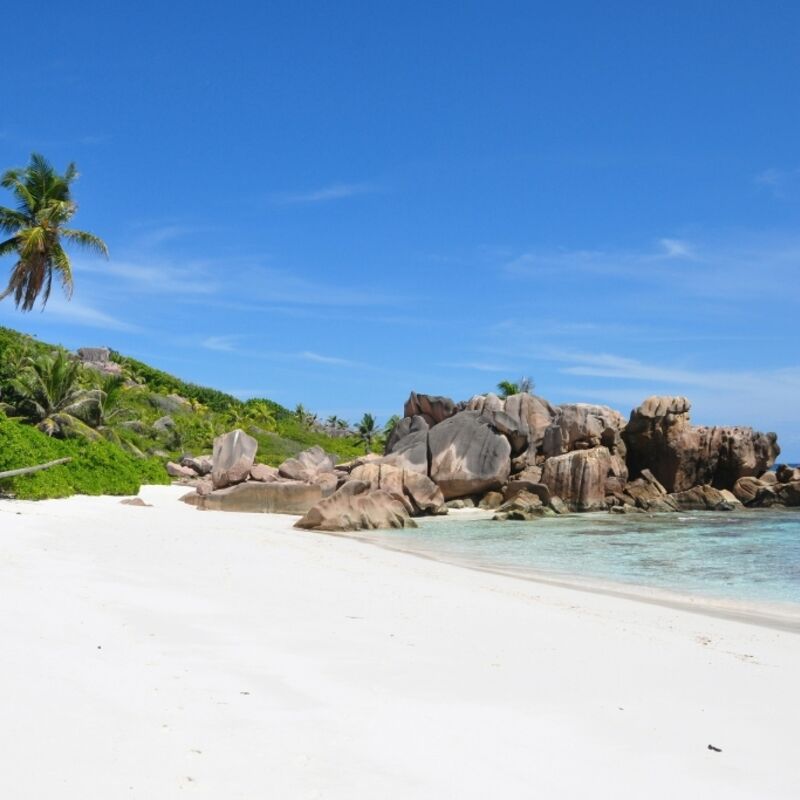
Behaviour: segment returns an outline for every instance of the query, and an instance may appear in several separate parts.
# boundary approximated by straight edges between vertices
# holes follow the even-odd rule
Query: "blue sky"
[[[747,424],[778,431],[787,458],[800,461],[800,362],[796,334],[800,302],[800,108],[798,100],[800,5],[776,2],[686,3],[373,3],[139,2],[134,5],[44,0],[33,23],[25,7],[4,10],[4,28],[36,34],[4,37],[4,113],[0,123],[0,165],[21,165],[37,149],[61,167],[75,159],[80,169],[77,225],[104,236],[112,252],[109,263],[75,255],[76,291],[70,304],[55,294],[44,313],[21,314],[0,302],[0,322],[70,346],[107,344],[186,378],[244,396],[260,395],[353,419],[369,409],[383,419],[398,411],[410,389],[463,397],[491,389],[499,379],[533,375],[539,393],[554,401],[606,402],[625,412],[652,393],[686,394],[698,423]]]

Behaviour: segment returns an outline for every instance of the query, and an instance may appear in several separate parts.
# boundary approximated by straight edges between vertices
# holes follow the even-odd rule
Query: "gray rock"
[[[554,516],[555,512],[543,503],[537,495],[524,491],[519,493],[499,507],[493,518],[495,520],[506,521],[504,520],[527,521],[546,516]]]
[[[383,490],[373,490],[368,482],[352,480],[346,483],[334,494],[316,504],[296,523],[295,527],[311,530],[334,531],[351,531],[377,529],[413,528],[417,525],[409,515],[405,506],[398,498]]]
[[[772,465],[780,452],[775,433],[760,433],[744,427],[695,427],[690,422],[690,402],[684,397],[654,397],[649,398],[633,411],[623,434],[628,450],[628,464],[633,477],[637,477],[642,469],[649,469],[669,492],[678,493],[699,485],[712,485],[718,488],[730,489],[740,477],[759,475]]]
[[[486,418],[476,411],[464,411],[438,424],[428,432],[428,447],[430,455],[430,477],[441,489],[446,499],[484,493],[489,490],[498,489],[505,483],[510,473],[510,445],[507,439],[495,431]]]
[[[525,491],[538,496],[544,505],[549,505],[551,498],[551,494],[549,488],[543,483],[524,480],[519,480],[515,479],[509,481],[504,492],[504,500],[508,501],[521,492]]]
[[[446,397],[423,394],[418,394],[412,391],[404,406],[404,417],[420,416],[431,427],[454,415],[459,409],[451,399]]]
[[[428,442],[429,434],[427,430],[421,430],[409,434],[395,443],[391,452],[382,458],[380,462],[390,465],[428,475]]]
[[[182,466],[192,469],[197,475],[202,476],[208,475],[212,472],[213,464],[212,456],[206,455],[196,457],[189,455],[184,455],[180,462]]]
[[[322,492],[319,486],[295,481],[283,481],[268,483],[249,481],[213,491],[205,496],[199,496],[195,503],[200,509],[211,510],[256,513],[304,514],[311,508],[322,500]]]
[[[188,467],[183,466],[174,462],[168,462],[165,466],[167,472],[172,478],[187,479],[196,478],[197,474],[195,471]]]
[[[800,481],[800,469],[783,464],[780,464],[777,468],[775,472],[778,483],[787,483]]]
[[[479,503],[479,508],[486,510],[491,510],[496,509],[502,505],[505,500],[502,493],[495,491],[489,491],[481,499]]]
[[[604,445],[611,453],[625,457],[625,446],[621,435],[626,422],[620,413],[606,406],[581,403],[558,405],[553,423],[545,430],[542,446],[543,453],[549,457],[563,454],[578,449],[589,449]]]
[[[294,480],[310,481],[321,473],[332,472],[336,464],[336,457],[327,453],[317,445],[303,451],[296,456],[285,461],[279,466],[279,472],[282,477]]]
[[[148,395],[148,399],[152,406],[166,414],[173,414],[191,410],[191,404],[187,399],[175,394],[164,395],[155,393]]]
[[[215,489],[223,488],[246,480],[253,465],[258,446],[258,441],[240,429],[230,432],[214,438],[212,462],[213,460],[212,479]]]
[[[758,478],[745,476],[737,480],[733,488],[733,493],[741,503],[748,505],[754,502],[760,490],[768,485]]]
[[[403,502],[410,514],[415,515],[427,513],[436,514],[446,513],[443,496],[440,489],[425,475],[413,470],[409,470],[389,464],[372,462],[358,467],[350,473],[350,479],[369,483],[371,489],[378,489],[388,492]]]
[[[742,505],[731,492],[717,489],[709,485],[700,485],[684,491],[670,494],[669,498],[679,511],[700,511],[704,510],[731,511],[742,507]]]
[[[255,464],[251,467],[249,476],[251,480],[266,483],[273,482],[279,480],[279,472],[277,468],[262,464]]]
[[[393,451],[398,442],[410,434],[428,430],[430,426],[423,416],[416,415],[409,417],[405,417],[398,422],[387,439],[385,447],[385,454],[389,454]]]
[[[175,428],[175,423],[171,416],[166,415],[153,422],[152,429],[161,434],[171,433]]]
[[[548,459],[544,465],[542,480],[552,494],[561,498],[570,510],[579,511],[606,510],[606,496],[620,485],[624,485],[627,475],[627,470],[621,457],[612,455],[606,447],[597,447],[587,450],[578,450]]]

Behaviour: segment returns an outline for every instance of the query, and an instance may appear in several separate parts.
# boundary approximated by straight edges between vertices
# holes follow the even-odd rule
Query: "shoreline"
[[[800,638],[775,627],[473,569],[382,547],[350,536],[294,530],[294,517],[199,511],[176,500],[183,487],[143,487],[141,496],[152,508],[121,505],[120,498],[84,497],[38,502],[0,501],[0,573],[6,601],[0,623],[6,653],[0,663],[0,698],[6,714],[0,744],[6,756],[0,791],[8,797],[125,797],[167,800],[192,792],[200,798],[303,797],[438,800],[444,796],[505,798],[614,796],[620,798],[702,796],[794,798],[800,775],[794,749],[796,675],[800,669]]]

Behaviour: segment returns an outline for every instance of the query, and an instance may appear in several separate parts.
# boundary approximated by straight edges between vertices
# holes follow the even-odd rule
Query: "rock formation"
[[[246,479],[253,465],[258,446],[257,440],[240,429],[215,437],[213,445],[213,456],[212,481],[215,489],[223,488],[242,481]]]
[[[383,490],[373,490],[369,482],[356,480],[351,480],[344,484],[336,493],[316,504],[296,523],[295,527],[312,530],[331,531],[351,531],[386,528],[410,528],[417,527],[402,501],[392,494]]]
[[[628,447],[627,459],[631,475],[636,478],[643,469],[649,469],[669,492],[681,492],[699,485],[711,485],[717,488],[730,489],[740,477],[760,475],[772,465],[780,452],[775,434],[754,432],[751,428],[737,427],[698,427],[691,424],[689,415],[690,403],[685,397],[650,397],[634,410],[622,435]]]

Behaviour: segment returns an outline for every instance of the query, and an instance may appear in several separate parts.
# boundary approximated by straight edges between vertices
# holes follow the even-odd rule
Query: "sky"
[[[4,10],[4,29],[28,33],[4,36],[0,168],[24,165],[34,150],[62,169],[71,160],[79,166],[76,225],[104,237],[112,253],[108,262],[74,253],[75,291],[70,303],[55,291],[44,312],[18,313],[8,299],[0,303],[0,323],[73,347],[106,345],[195,382],[354,420],[369,410],[381,420],[400,412],[410,390],[464,398],[493,389],[499,380],[532,376],[537,393],[554,401],[610,404],[625,414],[652,393],[687,395],[697,424],[741,424],[778,432],[786,460],[800,461],[800,281],[800,105],[798,101],[800,5],[787,2],[356,3],[248,2],[43,2],[33,19],[24,3]],[[0,259],[0,277],[12,265]]]

